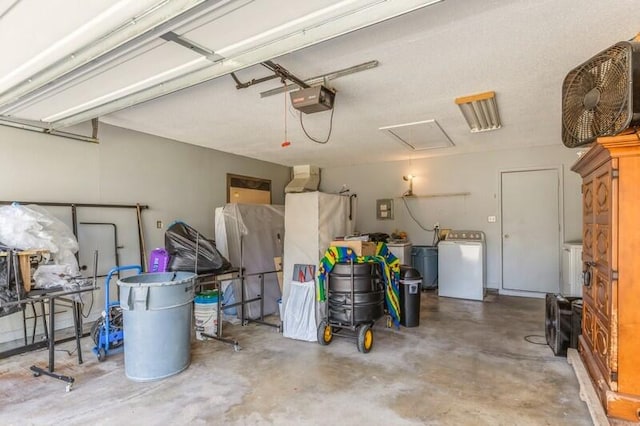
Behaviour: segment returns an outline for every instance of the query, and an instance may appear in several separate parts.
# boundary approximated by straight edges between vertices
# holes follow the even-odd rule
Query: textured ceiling
[[[303,79],[373,60],[379,61],[379,67],[331,81],[330,85],[337,90],[331,137],[326,145],[312,142],[302,133],[298,112],[290,107],[283,94],[261,98],[260,93],[281,85],[277,79],[238,91],[231,76],[226,75],[170,95],[101,117],[103,122],[185,142],[286,165],[313,164],[324,167],[523,147],[560,144],[560,109],[562,80],[569,70],[617,41],[631,39],[640,29],[640,9],[634,0],[482,0],[446,0],[440,3],[272,60]],[[380,131],[378,127],[435,119],[454,142],[454,147],[415,152]],[[455,97],[495,90],[503,127],[496,131],[472,134],[454,102]],[[285,15],[277,8],[267,8],[257,2],[246,7],[260,11],[243,17],[230,15],[220,24],[227,36],[223,44],[234,40],[236,26],[257,26],[268,29],[269,23],[281,23]],[[154,47],[156,62],[137,65],[134,58],[128,64],[130,77],[171,66],[172,59],[193,54],[175,45]],[[331,112],[302,116],[309,134],[323,140],[329,130]],[[181,34],[212,50],[223,45],[206,26],[199,26]],[[237,72],[242,81],[269,75],[269,71],[259,65]],[[76,86],[72,102],[88,96],[97,86],[93,82],[86,87]],[[44,113],[47,104],[36,104],[24,114]],[[30,53],[40,45],[37,39],[24,40]],[[286,117],[289,146],[283,148]],[[105,73],[101,86],[112,84]],[[289,1],[288,9],[303,8]]]

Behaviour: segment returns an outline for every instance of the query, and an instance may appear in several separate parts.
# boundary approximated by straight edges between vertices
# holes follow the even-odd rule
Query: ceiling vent
[[[318,190],[320,181],[320,170],[318,166],[306,165],[297,165],[293,167],[293,179],[285,188],[285,193],[299,192],[316,191]]]
[[[422,121],[381,127],[378,129],[390,135],[395,139],[401,142],[407,147],[413,150],[418,151],[441,148],[452,147],[454,143],[437,122],[435,119]]]

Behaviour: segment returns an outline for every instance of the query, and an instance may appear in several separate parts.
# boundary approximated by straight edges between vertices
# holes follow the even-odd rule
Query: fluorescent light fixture
[[[473,95],[456,98],[455,102],[459,107],[473,134],[474,133],[495,130],[501,128],[501,123],[494,91],[490,91]]]
[[[122,93],[115,99],[79,112],[60,117],[61,113],[53,115],[58,118],[51,124],[54,129],[73,125],[120,110],[133,105],[151,100],[212,79],[304,48],[436,3],[444,0],[344,0],[330,6],[320,9],[286,24],[278,26],[216,51],[215,53],[226,57],[203,69],[188,73],[136,92]]]
[[[153,76],[94,99],[47,117],[43,118],[43,122],[54,122],[63,117],[76,114],[114,100],[128,93],[137,92],[156,85],[177,76],[183,75],[185,71],[194,71],[208,66],[210,62],[204,57],[200,57],[196,59]]]
[[[33,58],[0,79],[0,106],[15,105],[26,97],[32,98],[51,90],[51,86],[57,87],[96,69],[105,63],[114,60],[169,31],[175,27],[191,21],[228,3],[233,0],[156,0],[132,1],[122,0]],[[6,112],[11,109],[5,107],[1,111]]]

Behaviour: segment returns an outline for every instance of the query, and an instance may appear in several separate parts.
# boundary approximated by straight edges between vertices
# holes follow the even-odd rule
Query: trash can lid
[[[197,294],[198,297],[209,298],[213,298],[218,296],[218,290],[216,289],[213,289],[209,290],[204,290],[198,293]]]
[[[143,273],[122,278],[117,281],[117,285],[121,287],[158,287],[187,284],[194,281],[196,277],[196,274],[191,272],[158,272],[154,273]]]
[[[212,297],[204,297],[199,295],[194,298],[194,302],[198,304],[217,304],[218,302],[218,297],[217,295]]]
[[[422,279],[422,277],[417,269],[413,268],[409,266],[401,265],[400,270],[400,279],[403,280],[410,280],[408,279],[418,280]]]

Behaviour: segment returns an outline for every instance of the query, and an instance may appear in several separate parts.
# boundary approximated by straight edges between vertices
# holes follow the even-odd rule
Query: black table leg
[[[49,300],[49,330],[48,332],[49,364],[47,369],[35,366],[31,366],[30,369],[35,377],[38,377],[43,374],[65,382],[67,382],[66,391],[69,392],[75,380],[73,377],[61,375],[54,373],[55,363],[54,353],[55,351],[54,347],[55,343],[55,297],[51,297]],[[76,327],[76,333],[78,331]]]
[[[74,326],[75,330],[76,342],[76,348],[78,359],[78,363],[83,364],[81,347],[80,338],[82,334],[82,329],[81,304],[76,301],[78,300],[73,300]]]
[[[42,317],[44,326],[43,327],[45,335],[45,338],[48,342],[49,338],[49,334],[47,322],[46,318],[46,314],[44,301],[41,300],[40,303],[42,313]]]
[[[54,359],[55,355],[54,353],[55,337],[55,298],[51,297],[49,300],[49,333],[48,331],[49,339],[49,347],[48,345],[49,353],[49,361],[48,368],[49,372],[53,372],[55,367],[54,365],[55,361]]]

